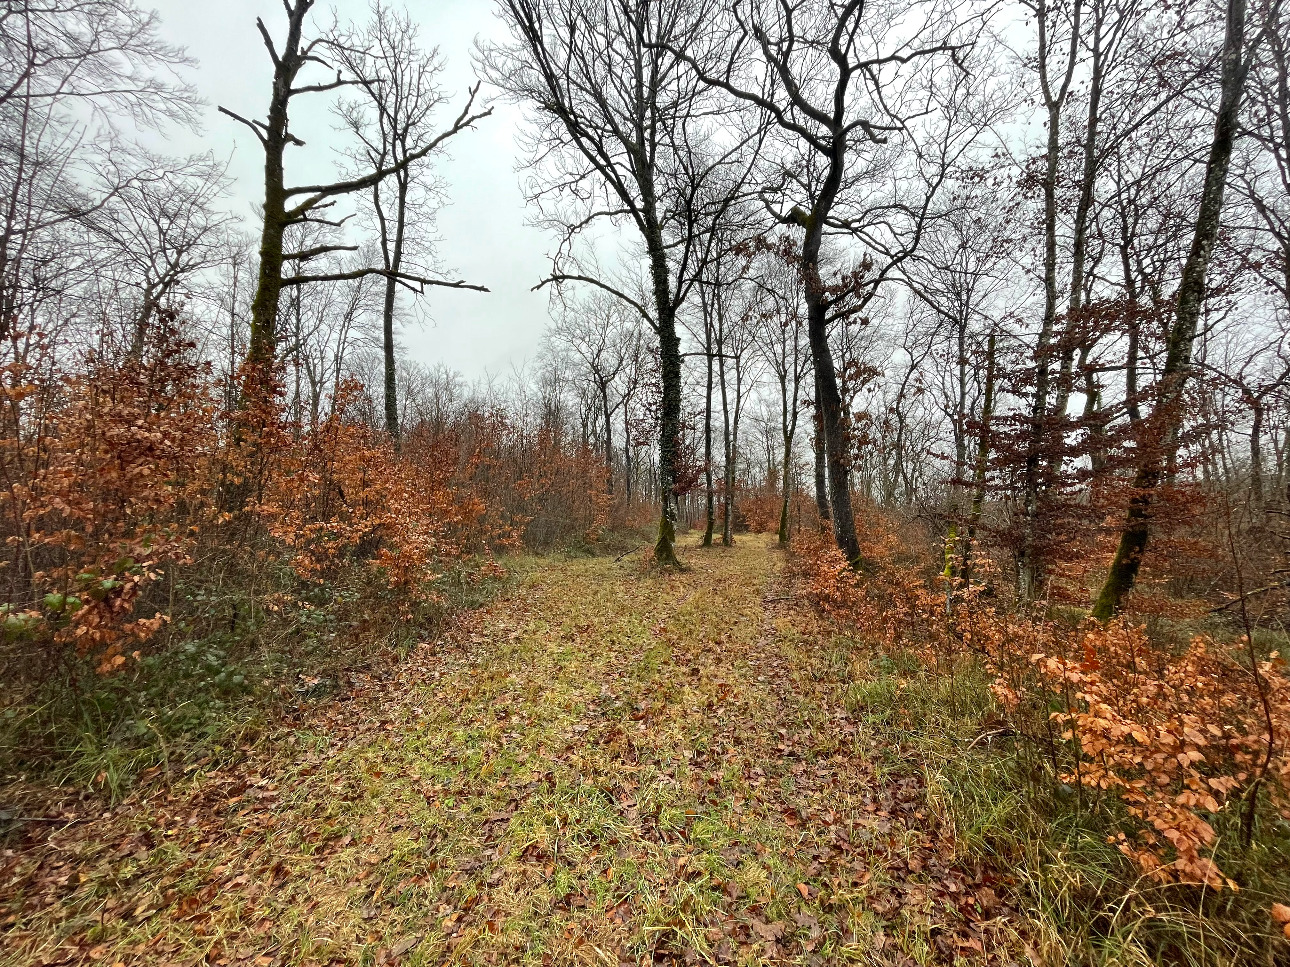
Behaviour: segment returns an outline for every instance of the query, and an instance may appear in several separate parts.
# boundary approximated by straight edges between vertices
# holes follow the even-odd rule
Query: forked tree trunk
[[[288,124],[288,107],[295,79],[303,63],[300,48],[304,20],[315,0],[301,0],[288,8],[288,33],[283,49],[276,59],[270,104],[261,139],[264,152],[264,197],[257,286],[251,309],[248,362],[262,368],[272,367],[276,351],[276,325],[283,283],[284,236],[291,219],[286,210],[287,199],[284,168],[285,149],[291,140]]]

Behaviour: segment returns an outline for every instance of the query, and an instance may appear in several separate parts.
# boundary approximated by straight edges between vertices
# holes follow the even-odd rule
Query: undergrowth
[[[855,715],[889,737],[891,744],[913,746],[926,766],[929,795],[943,805],[953,822],[956,849],[969,859],[979,858],[1014,872],[1017,907],[1031,915],[1037,929],[1031,940],[1043,962],[1088,965],[1175,964],[1193,966],[1287,963],[1290,951],[1268,909],[1290,895],[1290,826],[1280,820],[1266,824],[1247,851],[1239,847],[1239,817],[1229,812],[1218,816],[1216,862],[1239,878],[1240,890],[1215,891],[1199,885],[1154,882],[1121,853],[1110,834],[1125,818],[1113,800],[1092,801],[1072,786],[1058,782],[1017,737],[1000,730],[988,676],[976,664],[967,661],[950,676],[931,675],[912,654],[866,654],[858,648],[847,702]]]
[[[324,584],[301,584],[286,565],[267,571],[278,592],[269,594],[244,582],[216,582],[207,575],[190,575],[172,591],[172,619],[167,628],[114,675],[99,675],[92,661],[72,657],[35,681],[8,681],[0,689],[6,696],[0,727],[0,776],[6,781],[92,789],[115,803],[141,779],[214,765],[239,755],[277,722],[308,704],[328,699],[344,686],[347,675],[380,655],[397,655],[435,635],[446,617],[485,604],[512,580],[510,574],[493,568],[484,572],[467,562],[440,575],[435,599],[417,602],[409,614],[381,602],[392,593],[357,567]],[[512,558],[512,570],[524,570],[526,558]]]

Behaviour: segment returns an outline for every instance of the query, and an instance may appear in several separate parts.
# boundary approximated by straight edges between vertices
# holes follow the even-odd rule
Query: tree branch
[[[264,126],[262,123],[250,120],[222,106],[218,106],[218,111],[249,127],[260,141],[262,145],[266,145],[265,136],[261,133],[260,128]]]
[[[599,288],[611,294],[637,310],[651,328],[655,327],[654,319],[640,302],[627,295],[618,289],[592,277],[574,274],[556,273],[544,279],[530,290],[536,292],[553,283],[559,285],[564,282],[583,282]]]
[[[482,292],[491,292],[487,287],[466,282],[462,280],[451,281],[431,279],[379,268],[365,268],[342,272],[311,275],[297,275],[283,278],[283,286],[300,286],[319,282],[338,281],[352,281],[371,276],[391,278],[408,288],[421,293],[428,287],[439,287],[470,290]]]

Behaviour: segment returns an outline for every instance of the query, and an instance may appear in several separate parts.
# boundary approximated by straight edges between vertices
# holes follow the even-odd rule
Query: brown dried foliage
[[[1131,617],[1107,624],[1065,621],[1039,612],[1018,613],[992,598],[989,583],[951,584],[929,560],[910,560],[906,548],[916,545],[890,526],[877,526],[866,537],[864,553],[876,566],[871,574],[856,573],[823,536],[798,535],[794,557],[798,578],[817,607],[883,649],[915,651],[930,671],[951,674],[964,658],[977,662],[991,676],[995,706],[986,717],[1038,751],[1049,765],[1048,779],[1115,808],[1123,820],[1111,839],[1152,880],[1221,887],[1236,885],[1214,862],[1216,816],[1226,811],[1242,817],[1265,789],[1274,809],[1290,818],[1290,760],[1281,737],[1290,734],[1290,680],[1284,660],[1275,652],[1250,666],[1248,642],[1195,634],[1183,648],[1153,638]],[[1272,716],[1270,735],[1261,688]]]

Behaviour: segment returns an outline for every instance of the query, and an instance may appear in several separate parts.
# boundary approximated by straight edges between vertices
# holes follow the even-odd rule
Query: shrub
[[[1290,762],[1282,737],[1290,733],[1290,678],[1279,655],[1258,656],[1245,638],[1225,641],[1197,634],[1182,648],[1149,638],[1143,626],[1125,618],[1106,625],[1061,619],[1059,615],[1005,610],[988,596],[988,584],[963,585],[943,576],[931,556],[911,561],[905,548],[916,546],[889,527],[876,527],[864,538],[863,556],[872,569],[863,574],[852,568],[825,537],[805,533],[795,540],[793,569],[813,604],[889,654],[908,652],[918,655],[930,672],[951,675],[965,658],[979,664],[993,681],[994,715],[1009,733],[1038,750],[1054,786],[1077,788],[1108,807],[1107,815],[1122,819],[1107,835],[1151,879],[1219,888],[1236,884],[1214,861],[1216,816],[1236,813],[1242,837],[1249,840],[1262,790],[1280,816],[1289,818]]]
[[[119,352],[108,342],[88,356],[81,373],[39,381],[39,362],[14,363],[6,369],[4,423],[0,439],[0,506],[9,553],[5,565],[5,636],[31,659],[58,659],[68,647],[79,657],[91,657],[104,672],[121,667],[128,649],[156,634],[166,617],[135,614],[142,591],[168,568],[186,563],[209,510],[211,457],[214,451],[214,413],[208,369],[196,361],[194,347],[180,339],[171,316],[139,355]]]

